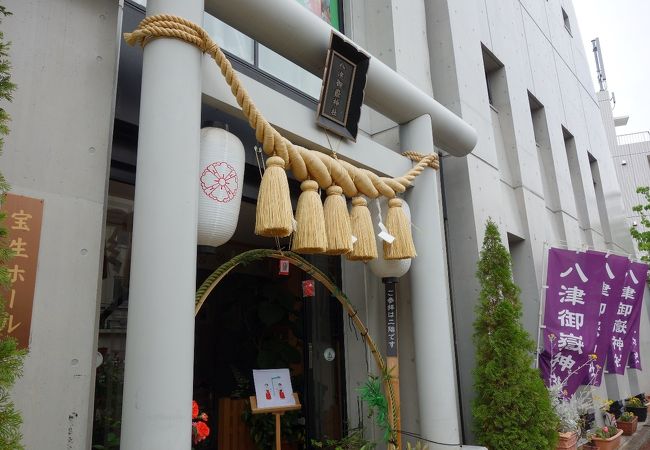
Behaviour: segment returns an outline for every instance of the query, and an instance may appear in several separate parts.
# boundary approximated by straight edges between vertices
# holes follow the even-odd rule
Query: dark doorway
[[[272,449],[274,441],[273,415],[251,415],[248,411],[248,397],[253,394],[252,369],[290,368],[294,391],[298,393],[303,407],[301,411],[285,414],[282,419],[283,448],[296,450],[310,447],[311,439],[341,438],[345,416],[343,366],[342,307],[324,287],[315,281],[313,296],[303,296],[303,282],[310,279],[307,274],[291,265],[288,276],[279,274],[279,261],[269,259],[238,266],[214,289],[196,319],[195,344],[195,398],[210,417],[210,425],[215,431],[203,447],[223,450]],[[200,255],[197,276],[199,284],[217,267],[231,257],[247,249],[234,243],[216,249],[219,253]],[[338,282],[340,275],[340,258],[313,256],[309,261]]]

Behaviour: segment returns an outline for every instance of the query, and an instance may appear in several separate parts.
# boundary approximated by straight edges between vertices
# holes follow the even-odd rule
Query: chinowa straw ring
[[[314,180],[316,186],[324,190],[337,185],[343,194],[331,190],[329,195],[342,195],[353,198],[364,196],[371,198],[385,197],[391,200],[412,185],[412,181],[427,167],[439,169],[438,156],[434,153],[425,155],[414,152],[403,152],[405,156],[418,163],[404,175],[396,178],[381,177],[366,169],[358,168],[351,164],[320,152],[295,145],[281,135],[261,114],[242,85],[226,56],[203,28],[183,18],[171,15],[155,15],[144,19],[134,31],[123,36],[129,45],[139,44],[143,47],[154,38],[164,37],[178,39],[194,45],[214,59],[248,121],[264,151],[269,157],[260,188],[257,205],[255,234],[269,237],[286,237],[295,231],[286,170],[290,170],[298,181]],[[360,235],[347,254],[350,259],[366,261],[377,257],[376,248],[364,248],[364,243],[372,242],[371,247],[375,247],[374,232],[371,221],[357,221],[352,217],[352,231]],[[402,228],[395,230],[388,229],[389,233],[397,237],[386,254],[386,259],[404,259],[416,256],[410,230],[410,223],[405,216],[391,222]],[[330,229],[346,229],[350,218],[337,217],[332,220],[343,221],[340,227],[324,226],[323,208],[314,208],[313,199],[296,226],[325,233]],[[348,250],[347,246],[340,243],[341,238],[305,233],[306,238],[292,249],[298,252],[321,251],[323,242],[338,243],[333,247],[325,246],[325,253],[340,254]],[[392,209],[394,215],[404,215],[401,205],[394,201]],[[309,183],[301,196],[306,195],[313,197],[313,184]],[[356,201],[354,208],[368,208],[364,202]]]

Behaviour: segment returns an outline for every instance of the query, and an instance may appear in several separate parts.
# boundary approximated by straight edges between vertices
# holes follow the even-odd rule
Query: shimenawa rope
[[[285,170],[290,169],[298,181],[307,182],[309,187],[301,196],[314,196],[314,184],[323,189],[338,186],[346,197],[354,197],[352,224],[357,240],[348,254],[350,259],[366,261],[377,257],[372,223],[366,220],[360,221],[354,219],[367,216],[359,210],[367,208],[360,199],[361,194],[370,198],[385,197],[393,200],[398,193],[403,193],[426,167],[438,168],[438,158],[436,154],[424,155],[414,152],[406,152],[405,156],[418,163],[403,176],[394,178],[380,177],[374,173],[328,155],[293,144],[272,127],[259,111],[242,85],[229,61],[219,47],[201,27],[183,18],[170,15],[157,15],[145,18],[133,32],[124,34],[127,43],[131,45],[139,44],[143,47],[153,39],[160,37],[175,38],[194,45],[212,57],[219,66],[224,77],[266,154],[270,156],[260,187],[257,205],[255,233],[259,235],[273,237],[285,237],[296,231]],[[320,251],[323,247],[322,243],[335,242],[326,236],[325,220],[322,208],[315,208],[312,200],[306,214],[301,214],[301,220],[297,221],[298,233],[306,237],[295,250],[306,252]],[[389,226],[389,232],[396,238],[383,254],[386,259],[402,259],[416,256],[412,240],[409,221],[405,217],[400,204],[396,199],[392,209],[394,229]],[[346,250],[327,246],[324,252],[339,253]],[[339,215],[335,221],[345,221]],[[303,233],[317,229],[318,233]]]

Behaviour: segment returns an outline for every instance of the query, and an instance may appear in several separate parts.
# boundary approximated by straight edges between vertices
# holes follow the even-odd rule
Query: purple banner
[[[605,271],[602,286],[596,345],[594,352],[597,356],[596,360],[596,364],[602,368],[595,373],[591,373],[587,370],[583,378],[583,383],[587,385],[590,381],[594,386],[600,386],[604,367],[613,331],[614,323],[616,319],[616,310],[630,263],[629,259],[625,257],[610,254],[605,256]],[[588,254],[602,254],[599,252],[589,251]]]
[[[643,308],[642,305],[647,274],[647,265],[643,263],[632,263],[633,267],[640,266],[636,269],[632,269],[637,273],[641,274],[643,280],[636,279],[642,283],[639,288],[638,301],[633,308],[639,312],[635,314],[635,319],[631,326],[630,331],[632,334],[630,338],[630,351],[628,361],[628,367],[640,370],[642,370],[640,355],[639,329],[640,323],[641,312]]]
[[[631,349],[628,360],[628,368],[639,369],[637,370],[642,370],[642,366],[641,366],[638,336],[638,331],[634,329],[633,334],[631,341],[632,342]]]
[[[544,381],[548,384],[561,383],[565,385],[566,395],[572,395],[583,382],[582,369],[592,361],[591,356],[596,346],[596,332],[599,316],[603,282],[605,274],[605,254],[594,252],[590,253],[551,248],[548,257],[546,296],[544,322],[544,350],[540,357],[540,366]]]
[[[607,361],[607,370],[611,373],[623,375],[631,353],[635,350],[638,357],[638,333],[643,297],[647,275],[647,264],[632,262],[626,274],[624,284],[617,302],[614,302],[616,312],[610,342]],[[635,349],[633,349],[633,338],[636,343]],[[641,359],[637,358],[639,368]]]

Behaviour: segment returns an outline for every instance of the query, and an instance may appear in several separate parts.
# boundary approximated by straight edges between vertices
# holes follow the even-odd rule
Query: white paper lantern
[[[233,134],[221,128],[207,127],[201,130],[199,197],[198,228],[198,245],[212,246],[216,247],[225,243],[232,237],[237,226],[241,201],[244,178],[245,158],[244,146],[240,140]]]
[[[389,260],[384,259],[383,254],[383,240],[375,233],[378,251],[378,258],[372,260],[368,263],[373,274],[380,278],[400,277],[407,273],[411,265],[411,259]],[[379,201],[381,210],[382,222],[385,223],[388,206],[388,200],[382,197]],[[373,213],[372,218],[376,229],[378,218],[378,208],[373,200]],[[411,219],[410,209],[407,203],[403,201],[402,207],[407,218]]]

